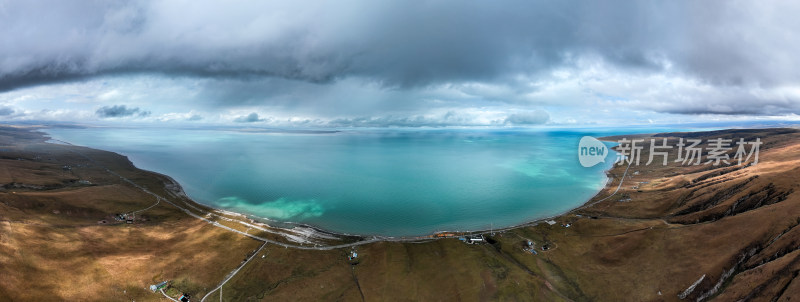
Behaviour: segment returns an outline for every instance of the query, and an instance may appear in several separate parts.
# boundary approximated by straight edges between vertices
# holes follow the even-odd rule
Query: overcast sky
[[[800,120],[800,1],[453,1],[282,1],[0,1],[0,121],[58,121],[107,124],[234,125],[294,127],[475,126],[509,126],[676,123],[716,120]]]

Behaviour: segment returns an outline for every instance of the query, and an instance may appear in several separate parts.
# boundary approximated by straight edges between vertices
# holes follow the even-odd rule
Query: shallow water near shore
[[[328,133],[277,133],[206,130],[103,128],[55,128],[44,131],[54,138],[77,144],[127,155],[137,167],[169,175],[179,181],[190,197],[203,204],[284,222],[298,222],[341,233],[369,235],[402,236],[424,235],[439,231],[467,231],[511,226],[535,219],[559,214],[581,205],[598,192],[607,183],[604,171],[612,165],[616,156],[612,151],[607,155],[606,162],[590,168],[581,167],[577,159],[577,143],[583,135],[603,136],[627,133],[669,131],[673,129],[629,129],[445,130],[351,130]]]

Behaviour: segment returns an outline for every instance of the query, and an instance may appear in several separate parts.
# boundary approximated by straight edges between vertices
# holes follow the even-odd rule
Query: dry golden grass
[[[149,285],[167,279],[181,285],[183,290],[199,292],[211,287],[240,262],[247,252],[256,248],[260,243],[211,226],[204,222],[189,217],[164,203],[141,214],[149,220],[132,224],[115,223],[109,215],[145,208],[155,202],[155,198],[121,182],[98,167],[85,166],[64,170],[62,165],[86,161],[57,146],[48,146],[32,141],[21,140],[15,148],[30,150],[27,159],[20,160],[6,156],[0,160],[0,184],[15,183],[27,186],[0,191],[0,263],[3,273],[0,277],[0,300],[31,301],[60,301],[159,300],[163,298],[145,290]],[[134,169],[125,160],[113,166],[119,170]],[[72,182],[79,179],[89,179],[94,185],[79,185]],[[117,160],[123,157],[109,154],[97,158]],[[130,170],[131,174],[141,173],[140,178],[148,178],[145,172]],[[159,180],[152,179],[144,182],[155,186]],[[97,223],[106,219],[106,224]]]

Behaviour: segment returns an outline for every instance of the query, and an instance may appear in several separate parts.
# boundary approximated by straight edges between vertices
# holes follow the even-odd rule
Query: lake
[[[603,136],[626,133],[666,131],[654,129],[503,129],[346,130],[330,133],[297,132],[287,133],[217,130],[138,128],[54,128],[45,130],[52,137],[75,144],[116,152],[128,156],[137,167],[169,175],[177,180],[192,199],[207,205],[283,222],[302,223],[337,232],[366,235],[404,236],[423,235],[439,231],[463,231],[505,227],[562,213],[583,204],[603,187],[606,181],[604,171],[612,165],[616,156],[612,151],[605,162],[590,168],[581,167],[577,158],[577,143],[583,135]]]

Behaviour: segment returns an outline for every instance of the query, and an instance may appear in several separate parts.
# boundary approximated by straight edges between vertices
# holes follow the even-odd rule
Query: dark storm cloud
[[[113,106],[105,106],[98,109],[95,112],[98,117],[105,118],[125,117],[132,116],[137,116],[142,117],[150,115],[150,111],[144,111],[137,107],[135,108],[129,108],[124,105],[115,105]]]
[[[295,1],[272,1],[241,3],[158,1],[135,1],[49,2],[27,1],[0,2],[0,91],[51,83],[82,80],[109,75],[144,74],[215,79],[224,82],[210,101],[220,106],[295,102],[291,96],[303,95],[302,85],[284,85],[270,91],[237,89],[271,79],[289,80],[331,86],[353,77],[376,83],[388,90],[411,90],[442,84],[469,82],[510,82],[520,74],[534,79],[547,76],[554,68],[574,66],[585,57],[595,57],[625,72],[648,74],[669,72],[695,79],[721,89],[732,86],[773,87],[800,83],[800,61],[794,51],[800,48],[798,3],[789,1],[770,2],[688,1],[641,2],[595,1],[467,1],[383,2],[353,0],[322,3],[302,3]],[[749,112],[731,100],[732,112]],[[380,106],[396,106],[394,99]]]
[[[450,111],[440,115],[416,115],[406,116],[390,115],[374,117],[341,118],[329,121],[325,126],[332,127],[425,127],[471,126],[479,126],[500,125],[502,120],[493,120],[486,122],[482,122],[476,121],[475,116],[468,114]]]
[[[259,116],[257,113],[253,112],[248,115],[239,117],[234,120],[235,122],[244,123],[248,123],[265,121],[265,119],[259,118]]]
[[[330,7],[283,3],[244,7],[233,5],[221,9],[213,4],[191,3],[196,16],[187,15],[182,7],[157,2],[113,3],[48,3],[46,7],[36,3],[9,3],[3,16],[9,48],[3,51],[7,61],[0,76],[0,89],[7,90],[17,87],[62,81],[79,80],[98,75],[139,73],[251,79],[270,76],[324,83],[342,77],[357,75],[371,78],[386,85],[406,87],[465,80],[491,80],[521,72],[528,73],[567,63],[573,53],[596,52],[619,64],[643,67],[659,67],[647,55],[649,45],[637,45],[644,35],[657,34],[666,29],[667,24],[652,24],[655,32],[640,30],[630,24],[640,21],[631,15],[657,13],[658,7],[649,8],[634,4],[628,7],[603,3],[509,1],[505,3],[476,2],[374,3],[355,1],[349,5],[364,11],[355,14],[344,2]],[[12,30],[26,28],[26,36],[15,35]],[[293,21],[281,20],[275,16],[292,15]],[[616,12],[609,17],[601,12]],[[27,24],[35,19],[38,26]]]
[[[776,70],[797,76],[798,72],[779,65],[790,59],[788,51],[798,42],[791,25],[798,25],[785,2],[770,7],[759,2],[754,10],[742,3],[673,1],[665,3],[598,1],[535,1],[471,2],[437,1],[420,3],[352,1],[345,3],[306,5],[294,2],[245,5],[191,2],[191,13],[179,2],[84,2],[80,3],[22,1],[5,3],[0,13],[4,44],[0,89],[113,73],[147,72],[208,77],[253,77],[272,76],[323,82],[350,75],[366,76],[389,85],[410,86],[461,80],[490,80],[520,72],[533,72],[569,62],[574,55],[592,52],[615,64],[640,68],[660,69],[665,59],[720,83],[735,84],[747,81],[772,82],[782,79],[772,76]],[[781,49],[767,49],[779,45],[777,41],[758,46],[765,36],[781,36],[790,35]],[[734,47],[745,42],[755,47]]]
[[[708,114],[731,115],[748,115],[752,116],[767,115],[777,115],[800,114],[800,104],[786,105],[788,104],[769,104],[769,101],[765,101],[763,105],[752,100],[751,101],[715,103],[701,104],[685,104],[681,106],[673,105],[656,111],[666,113],[691,115]]]
[[[381,117],[363,117],[339,119],[331,120],[327,125],[331,127],[442,127],[458,125],[465,126],[464,124],[459,124],[422,116],[385,116]]]
[[[534,125],[543,124],[548,122],[550,118],[548,113],[544,111],[537,111],[512,114],[507,117],[504,122],[508,124],[519,125]]]
[[[16,111],[9,107],[0,107],[0,116],[8,116],[14,114],[15,112]]]

